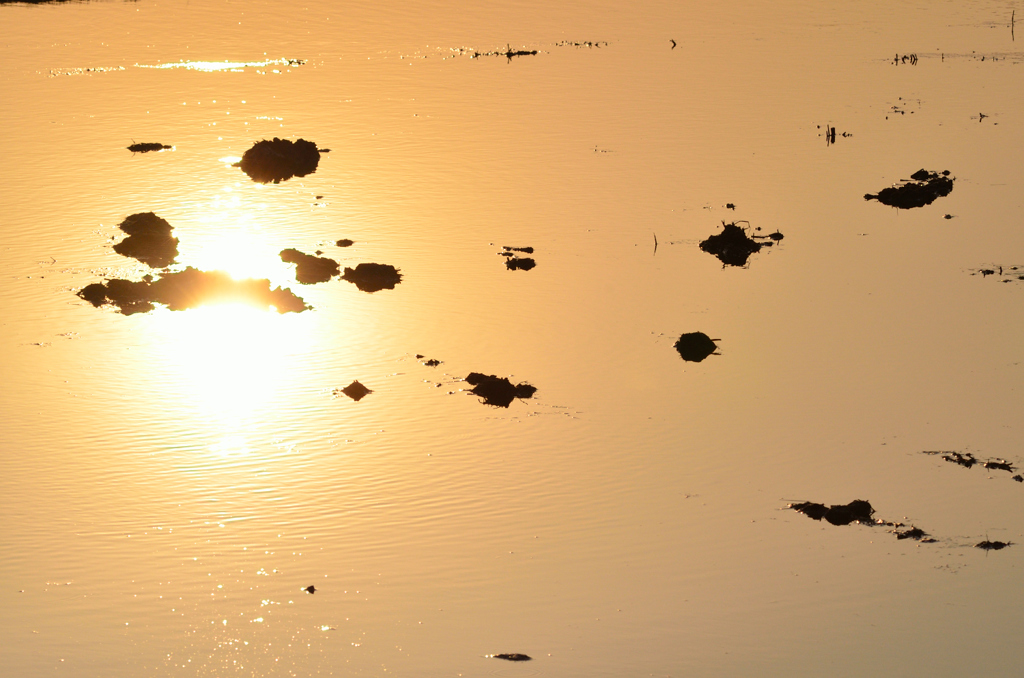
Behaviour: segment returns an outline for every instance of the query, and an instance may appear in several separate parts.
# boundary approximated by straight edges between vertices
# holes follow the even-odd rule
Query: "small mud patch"
[[[506,258],[505,266],[509,270],[522,270],[527,271],[533,269],[536,265],[536,261],[531,257],[519,257],[518,253],[529,254],[534,254],[534,247],[519,247],[503,246],[502,251],[497,254]]]
[[[538,50],[513,49],[510,45],[507,45],[506,50],[502,51],[476,52],[470,58],[478,58],[484,56],[502,56],[507,58],[510,63],[513,57],[529,56],[538,54]]]
[[[367,395],[374,392],[356,380],[347,386],[341,389],[336,389],[334,393],[335,395],[342,394],[347,396],[357,402]]]
[[[362,291],[371,293],[386,289],[393,289],[401,282],[402,276],[398,269],[390,265],[374,263],[361,263],[354,268],[346,267],[341,278],[354,284]]]
[[[922,169],[912,174],[910,180],[903,181],[900,185],[882,189],[878,194],[868,194],[864,196],[865,200],[877,200],[883,204],[901,209],[909,209],[922,207],[930,204],[938,198],[948,195],[953,189],[953,181],[948,170],[938,173]]]
[[[529,655],[517,653],[501,653],[499,654],[489,655],[489,658],[493,658],[502,659],[508,661],[529,661],[533,659]]]
[[[295,177],[304,177],[316,171],[321,153],[328,149],[318,149],[316,143],[302,139],[293,141],[276,138],[269,140],[261,140],[244,153],[240,162],[234,165],[241,168],[256,183],[277,183]]]
[[[127,238],[113,246],[114,251],[120,255],[134,258],[153,268],[166,268],[172,264],[178,254],[177,246],[179,241],[170,234],[173,228],[168,222],[151,212],[134,214],[127,217],[119,226],[122,231],[128,234]]]
[[[993,279],[1003,283],[1018,282],[1024,281],[1024,266],[1008,266],[994,265],[994,266],[975,269],[971,270],[971,275],[979,275],[984,278],[993,277]]]
[[[78,296],[95,306],[113,305],[124,315],[153,311],[157,302],[175,311],[184,310],[211,303],[236,302],[264,308],[273,308],[280,313],[305,311],[310,308],[304,301],[289,290],[281,288],[271,289],[269,280],[263,279],[236,280],[224,271],[207,272],[189,267],[179,272],[167,273],[155,280],[149,276],[141,281],[115,279],[100,283],[90,284],[78,292]]]
[[[742,267],[747,265],[748,260],[751,255],[758,252],[764,247],[769,247],[783,239],[784,235],[777,231],[768,235],[761,235],[756,232],[761,229],[757,228],[752,236],[747,229],[738,224],[747,222],[737,222],[727,223],[723,222],[723,232],[711,236],[700,243],[700,249],[717,257],[724,265]]]
[[[341,239],[336,241],[336,246],[343,248],[352,246],[354,243],[354,241],[350,239]]]
[[[482,398],[484,404],[499,407],[508,408],[515,399],[531,399],[538,389],[524,381],[515,386],[508,378],[500,378],[495,375],[488,375],[472,372],[464,380],[474,387],[469,391]]]
[[[172,146],[158,143],[134,143],[126,148],[133,153],[144,153],[172,149]]]
[[[675,344],[675,348],[679,353],[683,360],[693,362],[700,362],[709,356],[714,354],[718,347],[714,340],[707,335],[701,332],[694,332],[692,333],[685,333],[681,335]]]
[[[306,254],[296,249],[289,248],[281,251],[280,256],[283,262],[296,264],[296,280],[302,284],[312,284],[329,281],[333,277],[340,274],[340,267],[338,262],[333,259]]]
[[[1011,542],[993,541],[985,540],[976,544],[975,547],[981,549],[988,551],[991,550],[1001,550],[1014,544]]]
[[[855,522],[874,525],[875,521],[872,517],[875,511],[867,500],[855,500],[846,505],[832,505],[828,507],[822,504],[811,502],[803,502],[789,505],[789,508],[804,514],[815,520],[820,520],[824,519],[831,524],[839,526],[846,525]]]

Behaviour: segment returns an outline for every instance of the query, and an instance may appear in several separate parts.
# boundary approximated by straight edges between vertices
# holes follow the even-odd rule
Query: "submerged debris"
[[[398,269],[390,265],[374,263],[360,263],[355,268],[345,267],[342,279],[353,283],[362,291],[370,293],[385,289],[393,289],[401,282],[402,276]]]
[[[178,254],[177,246],[179,241],[171,236],[172,226],[165,220],[150,212],[129,215],[118,227],[128,234],[127,238],[113,246],[114,251],[119,254],[137,259],[153,268],[166,268],[172,264]]]
[[[922,169],[912,174],[910,180],[903,182],[899,185],[883,189],[877,194],[865,194],[865,200],[875,199],[884,204],[901,209],[908,209],[926,206],[938,198],[948,195],[953,189],[953,181],[948,170],[940,174]]]
[[[508,408],[515,399],[530,399],[536,391],[536,387],[524,382],[514,386],[508,378],[500,378],[495,375],[485,375],[481,373],[472,372],[464,380],[474,387],[470,392],[482,398],[484,403],[491,406]]]
[[[509,44],[505,51],[475,52],[470,58],[478,58],[482,56],[503,56],[507,58],[510,63],[513,57],[516,57],[534,55],[538,54],[538,50],[513,50]]]
[[[333,259],[306,254],[296,249],[289,248],[281,251],[280,256],[283,262],[296,264],[296,280],[303,284],[312,284],[329,281],[334,276],[340,273],[339,263]]]
[[[489,657],[501,659],[509,661],[529,661],[533,658],[525,654],[515,653],[502,653],[500,654],[489,655]]]
[[[172,149],[172,146],[158,143],[134,143],[126,148],[134,153],[143,153],[168,149]]]
[[[1000,550],[1014,544],[1011,542],[993,541],[985,540],[975,545],[975,547],[985,550]]]
[[[227,273],[220,271],[207,272],[189,267],[182,271],[167,273],[157,279],[148,278],[140,281],[117,279],[110,280],[105,283],[92,283],[78,292],[79,297],[98,307],[108,304],[116,306],[123,315],[152,311],[157,303],[164,304],[171,310],[178,311],[218,302],[238,302],[265,308],[272,307],[280,313],[305,311],[310,308],[304,301],[289,290],[281,288],[271,289],[269,279],[252,279],[236,280]]]
[[[744,227],[739,226],[739,222],[727,223],[723,222],[723,232],[713,235],[700,243],[700,249],[716,256],[724,265],[737,266],[741,267],[746,265],[749,257],[765,246],[771,246],[785,236],[777,231],[769,235],[761,235],[757,234],[750,236]]]
[[[341,393],[349,397],[353,400],[357,402],[367,395],[374,392],[356,380],[344,388],[335,390],[335,395]]]
[[[701,362],[710,355],[714,354],[718,347],[714,340],[707,335],[701,332],[694,332],[692,333],[685,333],[681,335],[675,344],[675,348],[679,353],[683,360],[693,362]]]
[[[260,183],[275,183],[295,177],[303,177],[316,171],[321,154],[329,149],[318,149],[316,143],[299,138],[294,142],[276,137],[272,140],[261,140],[244,153],[240,162],[233,165],[241,168],[253,181]]]

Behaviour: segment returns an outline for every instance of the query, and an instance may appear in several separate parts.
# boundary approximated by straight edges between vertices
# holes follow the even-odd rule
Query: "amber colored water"
[[[1016,43],[1013,2],[501,2],[312,3],[147,0],[0,6],[0,153],[5,167],[0,209],[0,674],[13,677],[260,676],[1018,676],[1024,488],[1003,471],[957,467],[922,451],[953,450],[1024,466],[1024,281],[976,271],[1023,265],[1024,50]],[[268,279],[301,295],[314,309],[289,315],[225,305],[126,316],[87,304],[74,293],[105,278],[139,279],[148,268],[111,250],[125,216],[150,210],[174,225],[183,266]],[[328,149],[314,175],[257,185],[230,164],[260,138],[307,138]],[[343,280],[301,286],[277,254],[285,248],[401,268],[398,287],[367,295]],[[897,540],[886,526],[833,526],[785,509],[792,501],[843,503],[869,499],[881,519],[920,526],[938,541]],[[785,238],[740,268],[723,266],[697,244],[735,219]],[[954,192],[921,209],[897,210],[863,198],[923,168],[953,173]],[[530,382],[538,393],[505,409],[483,405],[462,379],[474,371]],[[680,334],[699,330],[718,340],[720,355],[685,363],[672,346]],[[535,247],[533,271],[506,271],[501,246]],[[356,379],[374,391],[358,402],[333,393]],[[131,155],[132,141],[171,144],[174,150]],[[487,657],[508,651],[534,657],[518,664]],[[983,539],[1015,543],[989,553],[973,546]],[[471,52],[538,51],[510,59]]]

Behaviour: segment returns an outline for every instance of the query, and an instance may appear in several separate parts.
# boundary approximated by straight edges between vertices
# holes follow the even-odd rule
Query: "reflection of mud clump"
[[[1012,545],[1012,542],[1006,542],[985,540],[975,545],[975,547],[985,550],[1000,550],[1009,546]]]
[[[189,267],[183,271],[166,274],[155,280],[133,281],[118,279],[87,285],[77,295],[97,307],[107,304],[116,306],[120,312],[126,315],[154,310],[154,303],[164,304],[171,310],[177,311],[217,302],[238,302],[261,307],[274,307],[279,313],[304,311],[309,308],[302,299],[289,290],[281,288],[271,289],[269,280],[263,279],[236,280],[226,273],[220,271],[206,272]]]
[[[529,661],[533,659],[529,656],[524,654],[516,653],[502,653],[500,654],[491,655],[492,657],[509,661]]]
[[[944,171],[940,174],[922,169],[913,174],[910,181],[904,182],[900,185],[883,189],[877,194],[865,194],[865,200],[875,199],[884,204],[901,209],[908,209],[926,206],[938,198],[948,195],[953,189],[953,180],[949,175],[949,171]]]
[[[260,183],[275,183],[295,177],[302,177],[312,173],[317,169],[321,151],[315,143],[301,139],[294,142],[276,137],[272,140],[261,140],[243,154],[241,161],[234,166],[240,167],[253,181]]]
[[[876,524],[873,518],[874,510],[868,501],[862,500],[855,500],[845,505],[833,505],[827,508],[822,504],[810,502],[804,502],[790,505],[790,508],[806,515],[816,520],[824,519],[831,524],[839,526],[857,522],[868,524]]]
[[[536,391],[536,387],[524,382],[514,386],[508,378],[500,378],[495,375],[489,375],[473,372],[466,377],[465,381],[475,387],[469,391],[482,398],[485,405],[508,408],[515,399],[530,399]]]
[[[163,150],[172,148],[172,146],[158,143],[134,143],[126,148],[134,153],[143,153]]]
[[[342,279],[352,282],[362,291],[370,293],[385,289],[393,289],[401,282],[402,276],[396,267],[389,265],[374,263],[362,263],[353,268],[345,267]]]
[[[154,268],[166,268],[172,264],[178,253],[177,245],[179,241],[171,236],[172,226],[165,220],[150,212],[130,215],[119,225],[120,229],[128,234],[127,238],[113,246],[114,251],[123,256],[132,257]]]
[[[676,349],[684,360],[694,362],[701,362],[710,355],[714,354],[718,347],[712,339],[707,335],[701,332],[683,333],[674,345]]]
[[[330,258],[308,255],[296,249],[289,248],[281,251],[280,256],[283,262],[296,264],[296,280],[303,284],[311,284],[328,281],[334,276],[340,274],[340,267],[338,262]]]
[[[357,402],[367,395],[374,392],[356,380],[343,389],[336,389],[335,394],[342,393]]]
[[[727,224],[723,220],[723,232],[713,235],[700,243],[700,249],[716,256],[724,265],[739,266],[745,266],[749,257],[763,247],[772,245],[783,238],[782,234],[778,232],[765,236],[757,235],[749,236],[746,229],[738,225],[739,221]],[[756,238],[766,241],[760,243]]]

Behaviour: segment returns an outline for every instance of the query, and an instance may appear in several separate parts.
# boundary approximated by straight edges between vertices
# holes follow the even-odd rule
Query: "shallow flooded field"
[[[1024,227],[1024,51],[1015,40],[1015,5],[1001,2],[735,3],[313,3],[137,2],[0,3],[2,214],[0,252],[0,616],[5,672],[14,676],[898,676],[1017,676],[1024,504]]]

